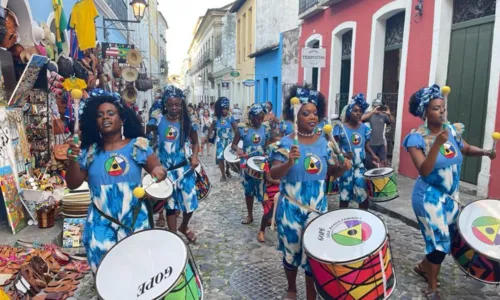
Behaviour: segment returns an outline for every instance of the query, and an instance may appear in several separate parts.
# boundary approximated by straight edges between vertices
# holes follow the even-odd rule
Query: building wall
[[[280,44],[281,50],[281,78],[282,84],[281,91],[282,89],[281,98],[282,100],[280,104],[282,108],[282,103],[284,96],[285,98],[291,85],[297,84],[298,80],[299,65],[298,64],[299,43],[299,39],[300,29],[297,28],[281,33],[281,40]],[[278,112],[281,114],[281,107]]]
[[[299,23],[298,16],[299,1],[295,0],[282,0],[278,1],[274,0],[256,0],[256,39],[255,46],[257,52],[262,49],[278,43],[280,38],[280,33],[297,27]]]
[[[221,29],[222,37],[222,54],[214,59],[213,67],[213,71],[215,75],[215,82],[218,97],[223,96],[228,97],[232,103],[238,103],[241,107],[241,99],[235,97],[236,85],[235,78],[230,76],[231,71],[236,70],[236,22],[235,24],[236,14],[228,12],[221,20],[223,24]],[[230,87],[226,90],[222,89],[222,82],[228,82]]]
[[[280,115],[281,109],[281,96],[282,92],[281,83],[281,48],[277,49],[258,56],[255,60],[256,69],[255,94],[255,103],[261,103],[269,101],[273,103],[273,110],[276,115]]]
[[[236,48],[236,68],[240,74],[236,81],[237,87],[236,97],[241,98],[242,107],[246,113],[246,106],[250,106],[254,100],[254,87],[243,87],[243,82],[248,79],[255,79],[255,59],[247,57],[247,56],[255,51],[255,44],[256,4],[255,0],[247,0],[236,13],[236,22],[237,26],[236,39],[237,43]],[[247,16],[251,15],[250,18]]]

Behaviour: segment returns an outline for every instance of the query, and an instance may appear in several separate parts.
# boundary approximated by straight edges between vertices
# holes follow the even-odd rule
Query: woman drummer
[[[265,150],[268,145],[268,141],[270,137],[271,130],[268,124],[263,122],[267,110],[264,104],[253,104],[248,110],[248,115],[246,123],[242,123],[238,124],[238,130],[235,131],[235,135],[232,144],[232,149],[236,151],[241,160],[241,164],[245,165],[247,159],[256,156],[261,156],[265,155]],[[248,214],[246,218],[242,220],[242,224],[249,224],[253,222],[253,208],[254,196],[259,201],[257,202],[262,203],[264,198],[264,180],[255,179],[244,172],[242,183],[244,188],[244,192]],[[238,144],[241,139],[243,142],[243,149],[238,148]]]
[[[164,90],[162,97],[162,101],[161,112],[153,111],[152,115],[158,121],[156,125],[154,134],[158,142],[158,155],[162,165],[168,170],[168,176],[172,181],[176,181],[173,194],[165,206],[167,218],[167,225],[169,230],[173,232],[177,232],[176,210],[182,211],[183,215],[183,220],[178,230],[185,235],[189,242],[196,242],[196,236],[194,232],[188,228],[189,221],[192,217],[193,213],[198,207],[198,201],[195,186],[196,182],[194,170],[199,164],[198,154],[199,148],[197,132],[198,128],[197,124],[193,123],[188,113],[184,92],[173,86],[167,86]]]
[[[231,177],[229,166],[224,159],[224,151],[227,146],[231,144],[234,136],[234,132],[237,131],[237,124],[232,115],[229,114],[230,100],[225,97],[220,97],[215,104],[215,113],[214,111],[215,119],[210,128],[208,136],[211,136],[215,130],[217,136],[216,139],[216,164],[218,164],[221,174],[221,181],[225,181]]]
[[[294,86],[284,104],[284,119],[292,121],[294,117],[290,101],[294,96],[300,99],[301,105],[298,115],[298,146],[294,145],[295,133],[285,136],[280,142],[269,145],[272,150],[270,155],[271,165],[271,177],[281,181],[280,192],[276,214],[276,220],[278,228],[278,248],[283,254],[283,263],[288,285],[286,299],[296,299],[296,279],[298,266],[302,266],[305,270],[307,299],[316,299],[316,293],[310,267],[302,247],[302,234],[307,224],[320,214],[327,212],[328,206],[328,201],[325,191],[327,169],[337,177],[350,167],[350,161],[346,160],[345,164],[341,166],[333,155],[333,152],[324,136],[314,133],[319,121],[323,118],[325,103],[324,96],[318,92],[302,87]]]
[[[144,202],[133,196],[134,188],[141,185],[141,174],[142,168],[159,180],[165,180],[165,174],[164,170],[145,137],[143,129],[137,116],[131,109],[125,106],[119,98],[101,90],[93,92],[83,111],[84,117],[81,121],[81,143],[72,143],[68,151],[69,163],[66,179],[68,188],[75,189],[87,180],[91,194],[92,203],[89,208],[83,235],[83,241],[86,251],[89,264],[94,274],[105,253],[114,245],[122,239],[135,232],[150,228],[147,208]]]
[[[491,159],[497,157],[493,151],[485,150],[468,144],[461,138],[465,127],[461,123],[449,124],[446,119],[446,104],[439,85],[423,88],[410,97],[409,113],[422,119],[425,123],[415,129],[405,138],[403,145],[409,153],[420,176],[415,183],[412,195],[412,205],[425,241],[425,258],[415,267],[414,271],[425,279],[428,284],[426,295],[428,299],[440,299],[438,291],[438,276],[441,265],[445,257],[450,251],[451,238],[456,230],[456,223],[459,212],[458,195],[461,165],[463,160],[463,156],[487,156]]]

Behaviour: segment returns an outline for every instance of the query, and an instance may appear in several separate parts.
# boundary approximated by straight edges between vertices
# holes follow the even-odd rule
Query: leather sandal
[[[76,290],[78,286],[72,283],[63,283],[53,287],[47,287],[45,290],[46,293],[50,293],[67,292],[71,292]]]
[[[47,287],[56,287],[63,284],[79,285],[80,282],[71,278],[67,277],[56,281],[49,282],[47,285]]]
[[[81,280],[85,275],[81,273],[72,271],[60,271],[55,277],[56,280],[60,280],[66,278],[70,278],[74,280]]]

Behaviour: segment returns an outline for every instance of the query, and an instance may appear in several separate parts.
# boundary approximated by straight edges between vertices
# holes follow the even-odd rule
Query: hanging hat
[[[41,42],[44,46],[48,46],[51,42],[51,35],[53,34],[50,30],[50,29],[46,23],[42,23],[41,26],[44,32],[43,38],[41,41]]]
[[[139,73],[137,69],[132,67],[124,67],[122,71],[122,77],[125,81],[130,82],[134,82],[137,80]]]
[[[142,61],[142,57],[141,53],[137,50],[135,49],[131,49],[127,54],[126,60],[127,64],[128,64],[132,66],[138,66],[140,65]]]
[[[129,85],[122,93],[122,99],[129,103],[135,103],[136,100],[138,95],[137,90],[131,85]]]
[[[33,20],[32,25],[32,33],[33,41],[35,45],[39,45],[42,41],[44,38],[45,33],[43,28],[39,26],[37,22]]]

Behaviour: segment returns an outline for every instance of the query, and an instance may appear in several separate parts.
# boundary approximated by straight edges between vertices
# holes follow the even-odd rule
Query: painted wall
[[[495,199],[500,199],[500,158],[497,157],[497,159],[492,161],[490,170],[489,193],[489,197]],[[500,131],[500,109],[497,109],[495,127],[496,131]],[[499,146],[497,146],[497,155],[500,154]],[[499,92],[498,102],[500,105],[500,87]]]
[[[300,29],[296,28],[282,33],[280,45],[281,49],[281,76],[282,86],[281,88],[282,92],[281,96],[280,107],[283,107],[282,103],[284,96],[285,98],[291,85],[297,84],[298,80],[298,71],[299,67],[298,62],[299,40]],[[280,108],[278,112],[281,114],[282,109]]]
[[[273,105],[273,111],[278,117],[281,113],[281,100],[282,96],[281,81],[281,48],[256,56],[255,63],[256,67],[255,86],[255,103],[261,103],[271,101]]]
[[[295,0],[282,0],[278,1],[274,0],[256,0],[257,11],[256,18],[256,40],[255,45],[256,51],[260,50],[278,43],[280,38],[280,33],[294,28],[298,26],[299,22],[297,12],[298,14],[299,1]]]

